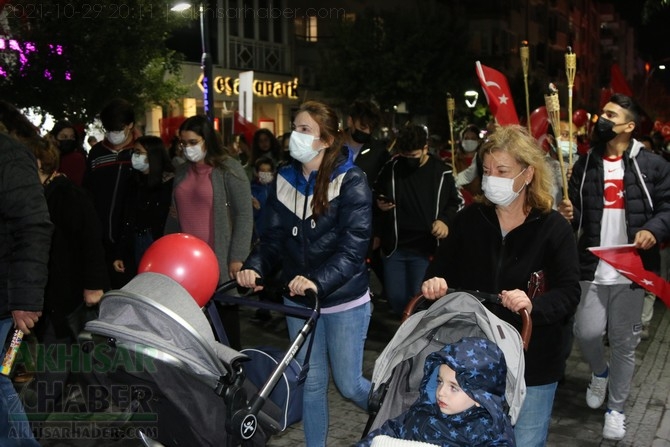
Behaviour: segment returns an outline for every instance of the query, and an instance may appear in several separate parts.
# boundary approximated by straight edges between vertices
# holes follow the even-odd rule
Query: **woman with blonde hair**
[[[368,273],[365,260],[371,233],[371,192],[364,172],[354,164],[352,152],[342,147],[343,136],[339,129],[337,116],[331,108],[319,102],[310,101],[303,104],[295,117],[289,148],[293,163],[280,168],[266,203],[265,232],[237,276],[239,285],[259,290],[255,279],[267,276],[281,263],[282,271],[281,277],[291,291],[283,298],[286,305],[308,307],[314,306],[305,295],[307,288],[316,291],[321,302],[321,315],[311,338],[297,355],[300,362],[304,360],[307,347],[312,344],[303,398],[303,417],[306,445],[313,447],[326,446],[329,422],[327,395],[330,370],[339,392],[365,410],[371,383],[362,375],[364,345],[371,313]],[[305,322],[298,318],[287,318],[289,333],[293,339]]]
[[[497,315],[520,329],[519,310],[528,309],[533,321],[532,335],[528,349],[525,353],[527,394],[515,427],[516,444],[522,446],[545,446],[555,391],[565,366],[564,339],[568,333],[566,326],[575,312],[580,298],[579,273],[576,244],[570,224],[556,211],[552,210],[551,175],[542,150],[525,128],[518,126],[498,127],[481,147],[479,153],[483,163],[482,194],[476,198],[476,202],[457,214],[448,236],[427,271],[421,292],[429,299],[437,299],[447,294],[447,288],[479,291],[497,295],[501,303],[488,306]],[[539,278],[541,287],[531,287],[533,278]]]

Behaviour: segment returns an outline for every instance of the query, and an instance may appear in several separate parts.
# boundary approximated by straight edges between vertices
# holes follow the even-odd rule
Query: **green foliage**
[[[171,12],[169,0],[154,1],[142,0],[89,2],[46,0],[39,2],[32,0],[15,0],[4,6],[2,13],[7,19],[5,33],[20,42],[25,55],[27,42],[34,44],[35,51],[29,53],[27,63],[22,65],[17,53],[2,52],[0,65],[7,70],[9,76],[0,78],[0,96],[20,107],[37,107],[53,115],[56,119],[68,118],[76,122],[90,122],[106,102],[115,97],[122,97],[132,102],[140,113],[151,104],[165,105],[185,92],[185,88],[179,84],[179,55],[166,48],[165,41],[172,29],[183,25],[188,18]],[[62,53],[58,54],[57,45],[62,46]],[[44,77],[47,69],[52,79]]]
[[[467,56],[467,24],[458,10],[457,2],[426,1],[413,3],[406,9],[384,10],[377,13],[370,9],[358,16],[354,22],[342,22],[325,50],[321,76],[322,82],[321,88],[329,97],[344,104],[357,98],[373,97],[384,110],[404,101],[412,111],[426,112],[445,107],[446,93],[463,91],[465,85],[469,85],[475,75],[474,60]]]

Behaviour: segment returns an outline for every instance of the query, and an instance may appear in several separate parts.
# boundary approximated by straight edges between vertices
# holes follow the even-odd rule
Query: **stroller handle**
[[[532,333],[532,319],[528,310],[524,308],[519,312],[522,322],[521,337],[524,349],[527,351],[529,344]],[[411,299],[404,309],[402,316],[402,320],[403,322],[411,316],[421,304],[425,304],[426,301],[430,301],[421,294],[419,294]],[[488,302],[500,304],[500,299],[497,295],[485,292],[464,290],[457,290],[459,291],[468,293],[479,299],[480,302]],[[458,291],[454,289],[448,289],[448,293],[452,293]]]

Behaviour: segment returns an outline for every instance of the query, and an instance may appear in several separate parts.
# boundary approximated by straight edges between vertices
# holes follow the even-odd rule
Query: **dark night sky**
[[[670,25],[670,6],[666,6],[654,12],[648,22],[643,22],[642,11],[645,1],[643,0],[610,0],[620,12],[621,16],[627,19],[630,25],[634,26],[637,31],[637,47],[643,59],[650,61],[660,61],[670,57],[670,43],[668,40],[668,25]],[[651,0],[660,3],[661,0]]]

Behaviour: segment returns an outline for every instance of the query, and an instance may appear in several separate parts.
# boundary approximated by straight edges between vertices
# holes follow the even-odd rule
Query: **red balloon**
[[[163,274],[171,278],[183,286],[201,307],[207,303],[214,293],[219,279],[219,268],[216,256],[207,243],[196,237],[185,233],[177,233],[164,236],[153,243],[144,254],[139,264],[138,273],[151,272]]]
[[[579,128],[583,127],[587,122],[588,120],[588,113],[583,109],[578,109],[573,112],[572,120],[574,125],[578,127]]]
[[[534,137],[539,140],[541,137],[547,133],[549,127],[549,123],[548,114],[545,106],[541,106],[536,109],[530,114],[531,132]]]

